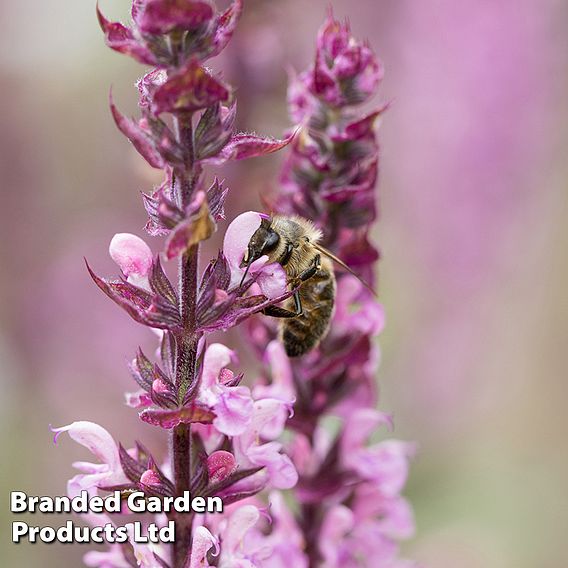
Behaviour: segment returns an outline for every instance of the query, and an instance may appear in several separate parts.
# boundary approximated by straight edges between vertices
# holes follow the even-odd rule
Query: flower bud
[[[207,457],[207,466],[210,482],[214,484],[223,480],[233,473],[237,466],[235,458],[230,452],[220,450],[214,452]]]
[[[157,393],[164,393],[169,392],[169,390],[166,384],[160,379],[158,378],[153,381],[152,386],[152,390]]]
[[[160,486],[161,482],[159,477],[155,471],[151,469],[147,469],[141,476],[140,479],[140,483],[150,486]]]

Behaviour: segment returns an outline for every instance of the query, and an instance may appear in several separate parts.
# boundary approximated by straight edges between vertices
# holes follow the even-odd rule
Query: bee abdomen
[[[281,339],[288,357],[295,357],[303,355],[318,345],[328,331],[333,311],[335,291],[335,283],[332,277],[323,282],[306,282],[300,291],[303,308],[303,313],[297,317],[281,321]]]

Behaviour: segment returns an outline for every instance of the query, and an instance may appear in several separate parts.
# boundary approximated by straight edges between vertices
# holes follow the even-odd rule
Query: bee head
[[[245,279],[251,264],[263,256],[275,250],[279,242],[280,238],[278,234],[271,226],[272,219],[263,217],[260,226],[251,237],[240,265],[241,268],[247,267],[241,282],[241,286]]]

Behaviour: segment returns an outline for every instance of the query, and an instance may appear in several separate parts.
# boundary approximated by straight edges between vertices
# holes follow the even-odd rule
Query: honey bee
[[[279,337],[289,358],[303,355],[316,347],[328,332],[334,309],[336,290],[336,281],[333,268],[334,261],[353,274],[353,271],[329,251],[319,244],[323,233],[310,221],[299,216],[274,215],[273,217],[262,218],[261,224],[250,239],[241,264],[241,268],[246,267],[241,283],[246,279],[250,265],[266,254],[270,263],[279,263],[284,269],[287,275],[289,284],[294,288],[298,288],[292,297],[286,301],[283,307],[273,306],[266,308],[263,313],[269,316],[282,318],[279,328]]]

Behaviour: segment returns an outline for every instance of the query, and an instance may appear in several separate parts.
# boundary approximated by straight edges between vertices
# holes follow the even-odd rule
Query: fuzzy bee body
[[[302,284],[299,291],[301,302],[303,309],[302,313],[293,318],[283,319],[280,323],[279,335],[289,357],[301,356],[317,346],[328,332],[333,313],[336,289],[335,279],[331,262],[327,259],[323,259],[321,269],[313,277]],[[287,300],[286,307],[290,310],[294,308],[294,299]]]
[[[248,266],[263,255],[267,255],[270,263],[276,262],[282,265],[291,284],[299,289],[293,297],[287,300],[283,307],[273,307],[265,310],[266,315],[282,318],[280,323],[279,336],[289,357],[301,356],[317,346],[328,331],[333,313],[336,290],[336,285],[332,261],[327,256],[319,254],[324,250],[317,245],[323,234],[308,220],[298,216],[287,216],[277,215],[270,219],[263,219],[261,225],[251,237],[242,264]]]

